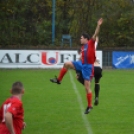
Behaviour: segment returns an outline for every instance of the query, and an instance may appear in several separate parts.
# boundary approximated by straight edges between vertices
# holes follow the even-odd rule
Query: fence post
[[[56,4],[56,0],[52,0],[52,45],[54,45],[55,41],[55,12]]]

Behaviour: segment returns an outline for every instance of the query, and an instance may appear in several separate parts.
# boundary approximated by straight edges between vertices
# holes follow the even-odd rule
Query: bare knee
[[[65,64],[64,62],[64,67],[67,69],[75,69],[73,63],[71,62],[66,62]]]

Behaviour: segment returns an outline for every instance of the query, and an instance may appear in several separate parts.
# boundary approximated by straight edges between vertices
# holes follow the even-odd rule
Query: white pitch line
[[[84,114],[84,106],[83,105],[81,96],[77,88],[72,75],[70,71],[69,72],[70,77],[73,87],[73,88],[77,96],[77,99],[80,106],[82,118],[86,127],[88,134],[93,134],[90,123],[89,122],[86,116],[88,116]]]

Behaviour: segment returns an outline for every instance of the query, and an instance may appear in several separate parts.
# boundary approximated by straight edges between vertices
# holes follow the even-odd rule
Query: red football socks
[[[68,70],[67,69],[63,67],[60,71],[58,78],[59,81],[63,81],[62,80],[64,76]]]
[[[92,93],[88,93],[87,95],[88,107],[92,107]]]

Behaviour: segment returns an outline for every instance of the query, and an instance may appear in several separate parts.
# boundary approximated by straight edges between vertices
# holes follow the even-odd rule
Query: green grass
[[[134,97],[134,81],[133,83],[134,75],[134,70],[103,70],[103,77],[100,83],[101,83],[100,102],[98,106],[94,106],[93,110],[88,115],[84,115],[83,113],[87,105],[85,92],[84,88],[81,84],[76,81],[74,72],[70,71],[72,75],[75,82],[78,93],[82,99],[81,103],[78,100],[78,97],[74,90],[74,86],[70,79],[70,73],[68,73],[63,80],[61,85],[53,84],[49,82],[49,79],[59,72],[59,70],[46,70],[48,69],[40,70],[36,70],[32,69],[26,70],[22,70],[16,69],[10,70],[0,69],[0,106],[6,98],[10,96],[9,90],[11,86],[14,81],[18,80],[22,81],[25,87],[25,94],[23,97],[23,101],[25,112],[25,120],[27,124],[26,128],[23,132],[23,134],[88,134],[87,129],[92,129],[93,134],[133,134],[134,132]],[[87,120],[90,126],[85,125],[85,120]],[[92,92],[93,90],[94,82],[92,82]],[[80,103],[84,106],[84,108],[80,107]]]

